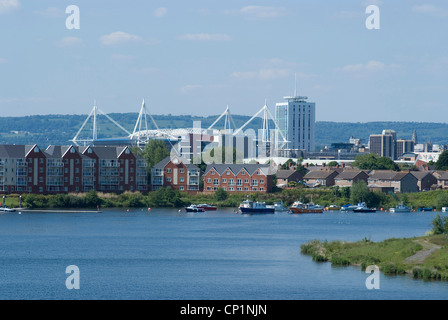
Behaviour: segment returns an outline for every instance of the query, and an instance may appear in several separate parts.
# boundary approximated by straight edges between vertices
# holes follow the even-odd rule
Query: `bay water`
[[[389,276],[380,273],[380,289],[366,289],[367,274],[358,267],[332,267],[330,263],[315,263],[310,257],[300,253],[300,245],[314,239],[358,241],[364,238],[377,241],[393,238],[421,236],[431,229],[435,212],[392,213],[388,212],[364,213],[327,212],[323,214],[309,214],[297,215],[281,212],[274,214],[247,215],[235,214],[233,209],[222,209],[201,213],[190,213],[177,209],[112,209],[97,213],[55,213],[21,212],[0,214],[0,299],[5,300],[206,300],[329,300],[391,299],[416,300],[433,299],[444,300],[448,298],[448,282],[417,280],[405,275]],[[67,266],[76,266],[79,271],[79,289],[69,290],[66,283],[71,274],[66,272]]]

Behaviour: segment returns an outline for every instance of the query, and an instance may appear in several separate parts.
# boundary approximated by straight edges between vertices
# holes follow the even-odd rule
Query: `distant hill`
[[[36,115],[21,117],[0,117],[0,144],[37,144],[45,149],[48,145],[62,145],[71,144],[70,140],[75,136],[86,119],[88,115]],[[328,122],[316,122],[316,145],[320,148],[336,142],[348,142],[351,136],[362,139],[367,142],[370,134],[381,133],[383,129],[392,129],[396,131],[398,138],[411,139],[414,130],[416,130],[419,142],[423,143],[429,141],[435,144],[448,144],[448,123],[398,122],[378,122],[356,123]],[[206,117],[183,115],[152,115],[159,128],[185,128],[193,126],[193,121],[201,121],[202,128],[207,128],[217,119],[219,115]],[[98,138],[123,137],[127,134],[101,114],[98,118]],[[114,113],[108,115],[131,133],[133,131],[138,115],[137,113]],[[250,116],[232,115],[235,125],[239,128],[251,118]],[[245,129],[259,130],[262,125],[262,118],[256,118]],[[92,137],[92,121],[89,121],[79,137]],[[216,128],[223,127],[225,119],[221,119]],[[151,129],[155,128],[148,118],[148,124]],[[271,124],[271,128],[275,127]]]

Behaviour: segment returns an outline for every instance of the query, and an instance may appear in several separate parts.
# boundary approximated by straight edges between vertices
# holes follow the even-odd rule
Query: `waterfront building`
[[[204,192],[215,192],[218,188],[222,188],[228,192],[272,192],[273,174],[269,165],[263,164],[208,164],[204,174]]]
[[[100,147],[50,146],[45,150],[40,149],[37,145],[0,145],[0,193],[23,193],[52,194],[74,192],[85,192],[91,190],[119,193],[126,191],[148,191],[148,186],[146,162],[141,156],[133,154],[128,146],[114,147]]]
[[[365,171],[361,170],[344,170],[344,171],[340,173],[335,177],[334,182],[335,180],[334,185],[341,187],[350,187],[354,185],[352,184],[360,181],[364,181],[367,184],[369,176]]]
[[[276,175],[275,173],[276,179],[276,186],[282,188],[287,187],[289,182],[293,182],[300,183],[303,179],[304,175],[303,173],[293,169],[288,169],[286,170],[277,170]]]
[[[321,169],[309,171],[304,177],[303,179],[304,183],[308,186],[313,187],[328,186],[326,187],[333,186],[335,183],[335,179],[336,177],[339,173],[339,171],[335,169],[322,169],[321,167]]]
[[[181,157],[172,156],[168,156],[151,168],[151,180],[152,190],[157,190],[164,187],[170,188],[191,193],[195,193],[199,192],[199,185],[201,173],[200,168],[193,164],[191,164],[189,160]]]
[[[394,192],[404,193],[417,192],[419,191],[418,182],[418,178],[413,175],[409,172],[398,172],[390,170],[375,170],[369,173],[368,186],[370,188],[393,188]]]
[[[427,171],[410,171],[411,174],[415,176],[418,180],[417,185],[418,185],[419,191],[427,191],[437,187],[438,180],[437,179],[431,172]]]
[[[286,102],[277,103],[275,107],[275,118],[280,131],[287,140],[286,144],[280,149],[298,149],[310,152],[315,151],[315,120],[316,106],[314,102],[307,102],[308,97],[300,96],[293,96],[291,97],[284,97]]]

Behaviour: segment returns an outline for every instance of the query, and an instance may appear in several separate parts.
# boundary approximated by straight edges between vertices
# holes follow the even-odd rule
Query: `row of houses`
[[[108,192],[139,191],[144,192],[148,191],[147,165],[143,158],[131,152],[130,147],[97,147],[87,146],[83,147],[71,146],[50,146],[44,150],[36,145],[0,145],[0,193],[41,193],[50,194],[74,192],[86,192],[93,190]]]
[[[200,190],[206,193],[210,193],[215,192],[219,187],[229,192],[271,192],[273,184],[273,176],[272,171],[269,165],[257,164],[209,164],[202,173],[197,165],[191,164],[188,160],[178,157],[167,157],[154,166],[151,170],[151,182],[152,190],[156,190],[163,187],[168,187],[182,191],[191,192],[197,192]],[[201,176],[203,179],[203,186],[200,187]]]
[[[284,187],[291,181],[302,183],[310,187],[329,186],[350,187],[355,183],[359,181],[364,181],[371,190],[376,190],[386,192],[396,192],[405,193],[423,191],[434,189],[444,189],[448,188],[448,172],[444,171],[412,171],[398,172],[390,170],[358,170],[350,168],[319,168],[316,170],[312,170],[305,174],[300,173],[292,170],[280,170],[276,172],[277,180],[277,186]]]
[[[355,182],[362,180],[366,182],[370,189],[386,192],[398,192],[402,193],[422,191],[439,188],[448,189],[448,171],[419,171],[399,172],[384,170],[368,171],[342,167],[332,168],[325,167],[311,168],[305,175],[295,170],[275,170],[267,164],[208,164],[204,171],[184,158],[168,156],[151,168],[149,181],[147,164],[144,158],[134,153],[126,146],[50,146],[44,150],[35,145],[0,145],[0,193],[43,193],[50,194],[74,192],[87,192],[91,190],[117,193],[127,191],[138,191],[145,192],[166,187],[192,193],[200,192],[212,193],[221,188],[229,192],[271,192],[274,185],[285,188],[292,180],[310,187],[329,186],[351,187]]]

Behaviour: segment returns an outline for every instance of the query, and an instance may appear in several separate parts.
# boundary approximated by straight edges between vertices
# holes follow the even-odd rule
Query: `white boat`
[[[358,203],[358,207],[354,209],[353,208],[353,212],[364,212],[362,213],[369,212],[376,212],[376,209],[374,208],[368,208],[365,202],[361,202],[363,203]]]
[[[272,206],[268,206],[267,204],[267,207],[273,207],[277,212],[281,211],[285,211],[287,209],[283,206],[283,202],[281,201],[277,201],[279,202],[274,202],[274,205]]]
[[[240,204],[239,209],[241,213],[275,213],[275,209],[272,205],[272,207],[267,206],[264,202],[254,202],[250,200],[246,199],[248,200],[245,200]]]
[[[14,209],[6,207],[0,207],[0,212],[14,212],[17,210],[15,209]]]
[[[411,209],[403,204],[400,204],[395,207],[389,209],[389,211],[394,213],[399,212],[410,212],[411,210]]]
[[[203,212],[206,210],[202,208],[201,208],[196,205],[192,205],[194,204],[191,205],[187,207],[185,207],[185,210],[188,212]]]
[[[353,210],[358,208],[358,206],[356,205],[349,204],[342,206],[340,209],[340,211],[353,211]]]

